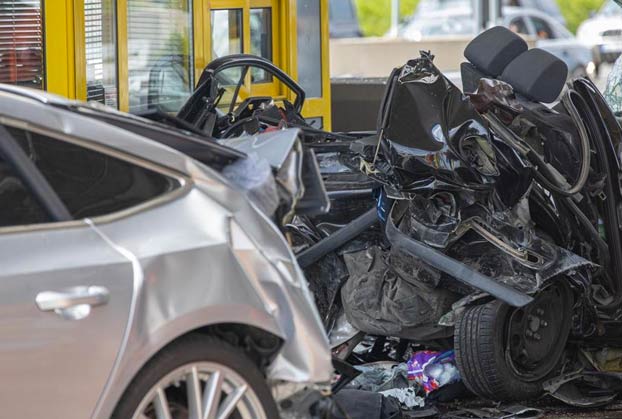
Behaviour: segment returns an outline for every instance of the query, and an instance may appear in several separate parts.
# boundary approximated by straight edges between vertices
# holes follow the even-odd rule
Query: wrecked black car
[[[220,58],[206,67],[195,92],[173,121],[184,129],[219,139],[294,127],[301,130],[304,148],[315,155],[332,206],[329,212],[294,216],[281,226],[295,252],[314,293],[337,359],[359,365],[377,359],[403,359],[409,347],[453,348],[462,381],[475,395],[494,400],[527,400],[541,395],[549,379],[581,370],[586,366],[582,352],[622,343],[622,271],[620,153],[621,128],[596,87],[589,79],[578,79],[566,86],[566,64],[544,51],[529,48],[521,38],[499,26],[479,35],[465,50],[466,63],[461,67],[465,94],[435,67],[432,54],[425,52],[390,74],[375,133],[329,133],[313,127],[301,117],[305,92],[282,71],[261,58],[242,55]],[[277,98],[244,94],[246,80],[257,70],[267,71],[293,93]],[[153,118],[166,118],[156,111]]]

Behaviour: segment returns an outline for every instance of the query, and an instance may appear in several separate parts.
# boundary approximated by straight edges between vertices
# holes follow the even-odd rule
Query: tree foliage
[[[355,0],[359,22],[362,31],[365,36],[382,36],[390,29],[391,11],[391,0]],[[420,0],[400,0],[400,19],[403,19],[413,14],[417,5]]]
[[[605,0],[556,0],[565,19],[568,29],[574,33],[582,22],[588,18],[592,12],[596,12],[601,7]]]

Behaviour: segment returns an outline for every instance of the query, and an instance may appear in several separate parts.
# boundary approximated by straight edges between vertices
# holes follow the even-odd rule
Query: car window
[[[163,175],[114,157],[70,143],[20,129],[7,127],[9,131],[46,179],[74,218],[94,217],[108,214],[138,205],[172,190],[177,185],[175,181]]]
[[[511,20],[509,25],[509,29],[516,33],[521,34],[528,35],[529,31],[524,18],[522,17],[516,17]]]
[[[530,16],[533,23],[536,35],[539,39],[556,39],[555,35],[550,25],[544,20],[540,18],[535,16]]]
[[[13,171],[10,167],[7,162],[0,157],[0,227],[16,226],[42,223],[50,221],[47,214],[31,192],[25,186],[20,179]]]

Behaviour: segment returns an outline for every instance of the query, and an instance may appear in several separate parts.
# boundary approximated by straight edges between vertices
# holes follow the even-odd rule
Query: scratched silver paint
[[[179,336],[203,326],[221,323],[241,323],[259,328],[282,338],[285,344],[267,372],[270,383],[328,383],[332,369],[328,342],[304,277],[291,251],[275,226],[215,171],[173,150],[115,127],[51,106],[50,101],[61,105],[65,100],[47,94],[16,90],[0,85],[0,120],[28,127],[38,127],[97,145],[172,171],[185,183],[172,200],[116,216],[81,220],[62,226],[47,223],[32,231],[0,230],[0,362],[0,402],[7,417],[108,418],[132,379],[152,356]],[[34,300],[36,293],[74,285],[103,285],[110,288],[110,304],[94,308],[87,318],[77,321],[63,319],[54,313],[37,311]],[[84,268],[96,264],[100,268],[93,270]]]

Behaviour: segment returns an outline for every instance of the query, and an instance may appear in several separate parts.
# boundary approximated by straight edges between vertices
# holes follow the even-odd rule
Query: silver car
[[[219,169],[244,155],[225,147],[200,141],[175,130],[160,132],[162,138],[181,149],[195,150],[209,166],[135,132],[149,133],[150,126],[126,115],[110,113],[118,124],[109,123],[99,109],[35,91],[0,85],[0,264],[0,372],[0,402],[4,417],[44,418],[271,418],[279,416],[277,405],[293,409],[301,390],[325,390],[332,370],[327,340],[303,275],[279,230],[246,196],[219,173]],[[118,126],[136,123],[134,132]]]

